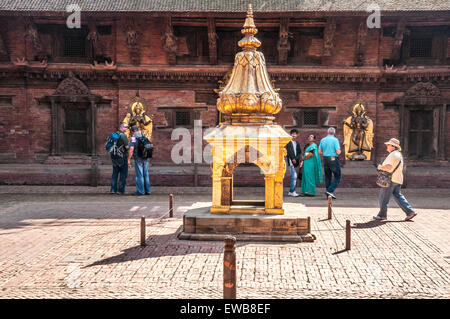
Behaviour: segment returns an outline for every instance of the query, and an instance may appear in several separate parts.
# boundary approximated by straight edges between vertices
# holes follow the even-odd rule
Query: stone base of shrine
[[[208,241],[217,240],[224,240],[227,235],[235,236],[238,241],[259,241],[282,242],[313,242],[316,238],[311,232],[311,223],[305,206],[299,203],[285,203],[283,207],[284,211],[284,215],[243,214],[210,214],[210,207],[211,203],[197,203],[183,214],[183,230],[178,236],[179,239],[186,240],[204,240]],[[253,207],[247,207],[248,210]]]

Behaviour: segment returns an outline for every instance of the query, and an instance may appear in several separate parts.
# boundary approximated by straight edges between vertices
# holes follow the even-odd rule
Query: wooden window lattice
[[[69,57],[82,57],[86,56],[85,43],[84,38],[80,37],[76,37],[68,36],[64,38],[64,56]]]
[[[410,57],[432,57],[432,38],[421,38],[417,39],[411,39],[410,42]]]
[[[303,121],[303,125],[313,126],[317,126],[318,124],[318,111],[306,111],[304,112]]]
[[[191,122],[191,115],[189,111],[176,111],[175,114],[175,125],[178,126],[189,126]]]

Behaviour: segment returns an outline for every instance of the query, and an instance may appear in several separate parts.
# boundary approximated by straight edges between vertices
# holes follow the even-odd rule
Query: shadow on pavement
[[[404,220],[387,220],[383,221],[371,220],[371,221],[364,223],[356,223],[351,226],[351,228],[361,229],[372,228],[384,225],[384,224],[388,223],[405,222]]]
[[[121,254],[103,259],[95,262],[89,265],[84,266],[83,268],[120,263],[148,258],[155,258],[167,256],[178,256],[201,253],[211,253],[218,254],[223,253],[223,241],[201,241],[179,240],[177,238],[178,234],[182,231],[183,226],[180,226],[174,233],[163,235],[154,235],[147,237],[146,246],[142,246],[138,245],[130,248],[124,249]],[[236,248],[249,244],[249,242],[240,242],[236,244]]]

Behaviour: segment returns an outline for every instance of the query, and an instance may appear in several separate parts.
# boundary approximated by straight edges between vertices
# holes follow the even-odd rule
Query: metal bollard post
[[[145,217],[143,216],[141,217],[140,232],[140,245],[142,246],[146,246],[146,228]]]
[[[330,196],[328,196],[328,219],[331,220],[332,218],[332,197]]]
[[[346,250],[350,250],[351,248],[351,231],[350,220],[346,220]]]
[[[225,242],[224,253],[223,283],[223,299],[236,299],[236,259],[235,246],[236,238],[232,236],[227,236],[224,241]]]
[[[173,217],[173,194],[170,194],[169,197],[169,216],[172,217]]]

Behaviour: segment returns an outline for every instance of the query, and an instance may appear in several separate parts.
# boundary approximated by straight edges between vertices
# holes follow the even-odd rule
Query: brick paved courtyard
[[[176,236],[181,230],[183,212],[192,205],[201,205],[210,201],[209,188],[154,188],[150,197],[118,196],[106,194],[107,187],[0,186],[0,298],[222,298],[222,274],[223,242],[179,241]],[[392,200],[387,223],[372,222],[371,217],[377,213],[377,189],[339,189],[336,194],[340,197],[334,203],[334,219],[328,222],[325,197],[307,198],[285,198],[286,202],[293,203],[310,212],[313,233],[318,239],[313,243],[264,243],[238,242],[237,257],[238,298],[360,298],[364,297],[387,298],[450,298],[450,189],[405,189],[404,193],[419,214],[412,222],[403,222],[404,214]],[[139,247],[139,219],[143,214],[147,217],[147,247]],[[343,251],[345,238],[343,227],[347,218],[352,222],[352,251]],[[168,208],[168,195],[172,191],[175,195],[176,210],[174,218],[158,219]],[[253,190],[245,187],[237,192],[243,196]],[[257,189],[251,196],[263,197],[263,189]]]

